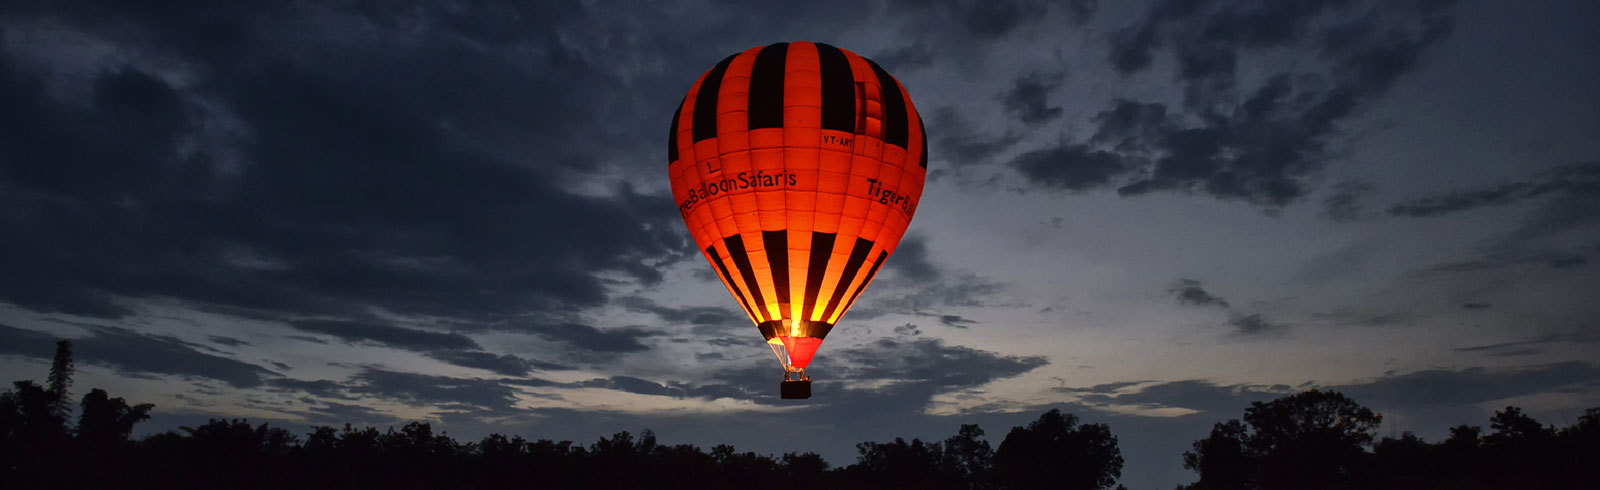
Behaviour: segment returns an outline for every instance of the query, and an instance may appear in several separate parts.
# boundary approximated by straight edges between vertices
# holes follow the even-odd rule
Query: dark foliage
[[[1184,453],[1184,466],[1200,474],[1199,481],[1181,488],[1192,490],[1344,489],[1591,489],[1600,476],[1600,420],[1600,408],[1590,408],[1575,426],[1562,429],[1544,425],[1511,406],[1493,414],[1487,435],[1478,426],[1456,426],[1445,441],[1433,445],[1409,432],[1373,442],[1381,416],[1339,393],[1311,390],[1264,403],[1256,402],[1246,410],[1243,422],[1236,419],[1216,424],[1207,438],[1193,442],[1194,450]]]
[[[995,469],[1004,488],[1036,489],[1097,490],[1110,487],[1120,476],[1123,460],[1117,445],[1117,439],[1104,424],[1079,424],[1076,416],[1052,409],[1026,427],[1013,428],[1003,441],[995,456]]]

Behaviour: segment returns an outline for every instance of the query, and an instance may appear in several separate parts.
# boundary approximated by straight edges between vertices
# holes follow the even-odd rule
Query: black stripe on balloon
[[[824,322],[833,317],[834,313],[839,307],[844,295],[849,288],[864,262],[874,242],[858,237],[843,271],[840,281],[836,286],[828,307],[822,318]]]
[[[817,299],[823,281],[836,239],[836,234],[830,233],[813,232],[811,240],[811,251],[807,267],[807,278],[804,303],[806,307],[802,318],[809,321],[818,308]]]
[[[730,287],[733,294],[741,303],[749,315],[756,317],[753,308],[752,310],[742,291],[732,277],[722,260],[720,256],[713,245],[705,250],[711,257],[713,263],[722,276],[725,283]]]
[[[676,162],[679,157],[677,142],[677,135],[683,106],[687,96],[685,96],[685,100],[681,100],[679,106],[673,111],[668,143],[668,164]]]
[[[866,60],[877,76],[884,105],[885,127],[885,143],[906,148],[909,137],[909,119],[906,105],[898,84],[895,79],[874,62]]]
[[[921,138],[921,146],[922,150],[920,160],[921,167],[925,170],[927,169],[928,159],[928,147],[926,127],[919,113],[918,116],[919,126]]]
[[[729,56],[720,62],[709,72],[705,76],[699,88],[694,106],[693,121],[693,141],[697,142],[716,137],[717,133],[717,109],[720,84],[730,63],[738,54]]]
[[[844,307],[844,310],[847,311],[852,307],[854,302],[865,288],[872,280],[875,275],[888,255],[886,250],[879,255],[863,280],[861,286],[854,291]]]
[[[758,320],[765,321],[766,303],[758,282],[755,277],[752,265],[741,236],[736,234],[725,238],[724,245],[729,251],[730,258],[734,261],[736,267],[743,277],[745,285],[752,294],[757,312],[755,315]]]
[[[855,82],[849,60],[842,50],[828,44],[816,43],[820,64],[822,105],[821,128],[855,133],[855,126],[856,108]]]
[[[790,293],[787,236],[787,231],[779,230],[777,231],[762,231],[763,245],[766,251],[774,282],[775,290],[777,296],[776,301],[780,306],[780,314],[788,314],[791,310],[785,307],[791,300]]]
[[[783,124],[785,70],[788,43],[777,43],[765,47],[758,54],[754,63],[750,81],[748,105],[748,129],[773,128],[781,128]]]

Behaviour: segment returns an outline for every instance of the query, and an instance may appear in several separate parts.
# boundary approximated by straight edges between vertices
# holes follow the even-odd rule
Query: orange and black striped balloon
[[[920,203],[927,169],[926,134],[921,120],[906,90],[877,64],[854,53],[821,43],[793,42],[753,48],[727,57],[695,82],[672,119],[668,151],[671,185],[680,213],[702,252],[789,370],[804,370],[830,328],[843,316],[896,247]]]

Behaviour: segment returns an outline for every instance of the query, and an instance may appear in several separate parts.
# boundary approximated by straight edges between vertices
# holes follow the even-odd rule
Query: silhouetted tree
[[[112,398],[103,390],[96,388],[84,396],[80,404],[80,415],[77,430],[77,438],[80,442],[98,446],[116,445],[127,442],[135,424],[148,419],[154,404],[147,403],[131,406],[121,397]]]
[[[943,472],[959,477],[964,483],[965,488],[974,490],[992,488],[994,484],[992,480],[994,452],[988,441],[983,439],[984,431],[976,424],[963,424],[956,435],[946,439],[943,444]]]
[[[1267,402],[1254,402],[1245,412],[1243,425],[1235,419],[1216,425],[1208,437],[1194,443],[1195,450],[1184,454],[1185,467],[1200,473],[1200,480],[1192,489],[1348,488],[1355,485],[1353,474],[1358,468],[1382,417],[1338,392],[1310,390]]]
[[[1243,424],[1237,418],[1224,422],[1215,424],[1208,437],[1194,442],[1192,452],[1185,452],[1183,456],[1183,464],[1185,468],[1194,471],[1200,475],[1200,480],[1188,488],[1195,490],[1234,490],[1251,488],[1249,479],[1254,472],[1253,464],[1246,444],[1247,432]]]
[[[937,443],[925,443],[918,438],[908,442],[901,438],[895,438],[891,443],[863,442],[856,445],[858,452],[858,462],[849,468],[853,480],[862,488],[910,488],[953,489],[966,487],[960,475],[946,472],[942,447]]]
[[[65,421],[69,415],[70,410],[69,401],[69,392],[75,370],[72,355],[72,348],[70,340],[59,340],[57,346],[48,378],[48,391],[52,398],[52,409],[58,418]]]
[[[1077,490],[1096,490],[1110,487],[1120,476],[1123,460],[1117,445],[1117,439],[1104,424],[1079,424],[1076,416],[1052,409],[1026,427],[1013,428],[1004,439],[995,454],[994,465],[999,480],[1006,488],[1017,489],[1043,488]]]
[[[1370,445],[1382,419],[1379,415],[1338,392],[1313,389],[1264,403],[1254,401],[1243,417],[1251,429],[1247,445],[1252,456],[1257,459],[1259,483],[1268,488],[1340,488],[1349,486],[1349,473],[1358,465],[1366,446]]]

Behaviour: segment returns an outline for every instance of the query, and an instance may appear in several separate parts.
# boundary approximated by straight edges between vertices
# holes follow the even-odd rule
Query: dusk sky
[[[1120,482],[1144,490],[1193,481],[1180,456],[1216,422],[1241,416],[1248,404],[1311,388],[1336,389],[1384,415],[1382,436],[1409,430],[1437,442],[1453,424],[1487,425],[1491,412],[1515,404],[1542,422],[1564,426],[1600,402],[1600,52],[1600,2],[1471,0],[598,2],[128,2],[16,0],[0,2],[0,381],[45,378],[57,338],[77,346],[76,395],[96,387],[156,409],[141,434],[233,416],[295,429],[317,424],[392,426],[421,419],[465,442],[493,432],[584,443],[618,431],[653,429],[664,444],[730,445],[762,453],[816,451],[837,467],[854,462],[856,442],[952,436],[963,423],[980,423],[993,442],[1052,407],[1110,427],[1127,459]],[[927,124],[929,183],[906,238],[816,355],[812,400],[778,400],[779,363],[690,240],[670,194],[665,149],[671,114],[695,79],[730,53],[797,39],[829,43],[873,59],[902,82]]]

